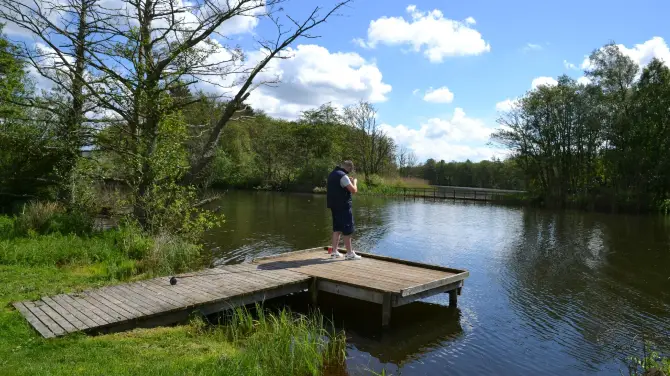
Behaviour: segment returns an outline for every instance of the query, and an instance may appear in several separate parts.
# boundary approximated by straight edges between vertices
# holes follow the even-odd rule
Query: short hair
[[[350,160],[345,160],[341,165],[349,171],[353,171],[354,167],[354,165],[352,161]]]

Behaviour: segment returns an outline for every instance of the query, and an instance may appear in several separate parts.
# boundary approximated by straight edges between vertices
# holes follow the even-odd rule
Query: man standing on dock
[[[352,161],[348,160],[343,162],[341,167],[336,167],[329,175],[327,181],[327,206],[331,209],[333,226],[332,245],[332,252],[331,257],[336,258],[342,257],[342,255],[338,250],[340,235],[343,235],[345,246],[347,253],[344,259],[355,260],[362,258],[352,250],[351,237],[354,231],[354,223],[352,209],[352,195],[357,192],[357,179],[351,180],[347,175],[354,171],[354,166]]]

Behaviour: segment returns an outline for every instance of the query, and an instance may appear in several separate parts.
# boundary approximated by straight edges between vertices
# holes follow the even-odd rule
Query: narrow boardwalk
[[[42,298],[36,301],[15,302],[14,306],[43,337],[50,338],[80,331],[95,333],[115,332],[140,327],[150,327],[183,321],[192,313],[207,315],[232,308],[298,292],[309,290],[315,304],[319,290],[382,304],[382,326],[390,323],[391,308],[439,293],[449,293],[450,304],[455,304],[468,271],[412,262],[363,253],[363,260],[351,261],[332,259],[323,247],[256,259],[251,263],[222,266],[176,277],[178,282],[172,286],[169,277],[164,277]]]

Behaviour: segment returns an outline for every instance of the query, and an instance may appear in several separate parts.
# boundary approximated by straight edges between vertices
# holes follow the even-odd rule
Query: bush
[[[15,222],[15,230],[18,235],[26,235],[32,231],[38,233],[43,234],[48,232],[53,217],[58,214],[64,213],[64,209],[58,203],[52,202],[33,201],[25,205],[24,206],[22,211]]]
[[[663,374],[670,375],[670,357],[664,356],[657,351],[651,342],[646,341],[644,344],[641,357],[633,356],[627,358],[627,365],[630,376],[641,376]]]
[[[202,247],[188,242],[180,238],[166,234],[162,234],[154,237],[152,246],[147,255],[141,260],[141,270],[153,274],[162,275],[178,273],[191,269],[201,264],[202,258]]]
[[[0,239],[7,239],[12,237],[14,233],[15,220],[12,218],[7,216],[1,215],[0,216]]]
[[[323,317],[316,312],[308,316],[293,314],[290,310],[283,309],[277,313],[266,312],[256,304],[256,317],[243,307],[235,309],[231,322],[224,327],[231,341],[241,346],[243,351],[236,357],[223,359],[221,368],[234,374],[247,374],[253,369],[257,375],[320,375],[327,366],[337,366],[343,362],[345,353],[345,337],[343,333],[333,333],[326,328]]]
[[[73,235],[50,234],[46,235],[26,238],[22,237],[17,237],[0,241],[0,264],[15,264],[30,266],[59,266],[71,264],[90,264],[113,260],[120,258],[121,254],[111,243],[99,238],[85,238]]]

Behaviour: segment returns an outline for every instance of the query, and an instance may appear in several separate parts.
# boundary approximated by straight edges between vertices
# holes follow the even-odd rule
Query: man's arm
[[[357,193],[357,180],[355,177],[352,181],[351,179],[351,184],[347,185],[346,188],[349,192],[353,193]]]

